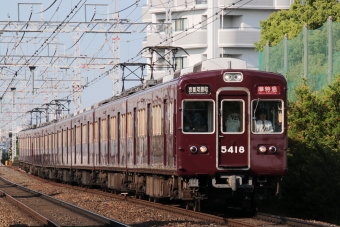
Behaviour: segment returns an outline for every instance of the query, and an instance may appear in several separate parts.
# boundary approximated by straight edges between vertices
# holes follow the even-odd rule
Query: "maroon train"
[[[162,198],[178,199],[186,201],[188,207],[199,210],[201,200],[219,198],[237,198],[245,207],[257,196],[261,196],[270,189],[277,193],[280,181],[286,170],[287,140],[287,84],[283,75],[246,69],[246,63],[238,59],[223,58],[204,61],[191,68],[178,71],[173,75],[165,77],[154,86],[141,85],[128,90],[119,96],[106,100],[87,109],[54,121],[32,126],[19,133],[19,159],[21,168],[41,177],[86,186],[100,186],[107,190],[133,193],[138,197],[146,197],[153,201]]]

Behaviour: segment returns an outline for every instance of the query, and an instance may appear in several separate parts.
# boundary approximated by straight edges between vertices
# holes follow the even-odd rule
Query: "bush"
[[[340,224],[340,181],[340,77],[338,77],[331,86],[329,86],[320,93],[312,93],[306,83],[302,87],[295,89],[297,96],[297,101],[289,104],[288,123],[289,144],[288,159],[288,171],[283,181],[282,188],[282,198],[275,203],[272,202],[264,204],[264,210],[269,209],[275,209],[278,214],[307,219],[317,219],[317,220]]]

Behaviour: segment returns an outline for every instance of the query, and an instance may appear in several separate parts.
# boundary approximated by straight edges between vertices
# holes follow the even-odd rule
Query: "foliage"
[[[296,217],[314,219],[325,221],[338,224],[340,223],[340,181],[340,78],[338,75],[333,84],[322,90],[322,93],[312,93],[306,83],[297,89],[296,88],[297,101],[289,104],[289,110],[288,119],[289,127],[288,129],[289,135],[288,172],[284,178],[282,190],[282,198],[276,205],[276,209],[280,210],[281,214]]]
[[[276,12],[272,13],[266,20],[260,22],[261,30],[261,38],[259,42],[255,43],[255,49],[262,52],[268,40],[271,46],[274,46],[280,42],[283,38],[285,34],[288,34],[288,39],[292,39],[296,37],[301,31],[304,25],[307,24],[308,29],[311,30],[317,29],[325,23],[329,16],[332,16],[334,22],[340,22],[340,3],[336,0],[306,0],[304,5],[301,4],[301,0],[295,0],[295,2],[291,5],[289,10],[283,10]]]
[[[8,156],[7,152],[5,152],[4,148],[2,152],[1,162],[4,166],[5,165],[5,161],[8,160]]]

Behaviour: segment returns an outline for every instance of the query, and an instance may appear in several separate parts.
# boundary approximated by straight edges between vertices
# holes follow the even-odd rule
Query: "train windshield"
[[[225,133],[242,133],[244,130],[244,104],[243,100],[223,100],[222,103],[222,131]]]
[[[283,101],[279,100],[253,100],[252,105],[252,132],[255,133],[281,133],[283,130]]]
[[[214,119],[213,114],[214,116],[214,107],[213,109],[214,104],[213,101],[204,101],[200,100],[194,101],[190,100],[184,100],[183,103],[183,111],[182,122],[183,132],[196,133],[209,133],[213,132],[214,128],[213,125]]]

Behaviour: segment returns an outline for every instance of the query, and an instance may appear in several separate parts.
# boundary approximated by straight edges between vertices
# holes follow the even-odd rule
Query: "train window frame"
[[[94,141],[94,137],[93,134],[94,126],[93,122],[90,122],[89,127],[89,142],[91,145]]]
[[[246,119],[245,112],[245,101],[242,99],[225,99],[221,100],[221,109],[218,110],[221,111],[220,121],[220,125],[221,133],[224,134],[241,134],[245,133],[245,117]],[[232,102],[230,101],[237,102],[241,102],[242,104],[242,123],[240,120],[240,128],[242,125],[242,130],[238,132],[228,132],[223,130],[224,124],[226,122],[222,121],[224,120],[223,113],[223,102]]]
[[[48,148],[48,134],[45,134],[44,136],[43,143],[43,147],[42,145],[43,150],[46,150],[47,152]]]
[[[173,101],[170,101],[169,104],[168,114],[170,115],[168,116],[169,122],[169,134],[173,134],[173,125],[174,109],[174,105]]]
[[[67,129],[62,129],[63,141],[63,147],[67,147]]]
[[[105,118],[101,119],[100,136],[101,137],[100,140],[102,142],[106,142],[107,140],[107,120],[108,119]]]
[[[93,131],[94,135],[94,139],[93,142],[95,143],[99,142],[99,120],[96,120],[94,123],[94,127]]]
[[[83,124],[82,127],[82,133],[81,131],[82,135],[82,144],[87,144],[88,142],[88,131],[87,126],[88,126],[87,124]]]
[[[52,134],[51,132],[48,136],[48,149],[51,149],[52,147]]]
[[[116,121],[117,117],[115,116],[110,116],[110,140],[115,140],[113,141],[117,140],[117,119]]]
[[[58,136],[57,140],[58,138],[58,148],[60,148],[61,150],[62,146],[62,131],[57,131]]]
[[[253,99],[251,102],[251,131],[253,134],[260,135],[279,134],[283,134],[284,132],[284,127],[283,127],[285,123],[284,120],[285,119],[284,112],[284,108],[285,104],[284,100],[280,99]],[[262,103],[265,102],[281,102],[282,114],[281,131],[263,132],[256,132],[255,129],[255,125],[253,124],[254,120],[257,121],[257,115],[256,113],[254,117],[254,112],[255,108],[258,109],[255,111],[259,111],[261,108],[261,106],[256,107],[257,104],[258,106],[258,103]],[[269,119],[267,115],[267,121],[268,119],[271,121],[272,125],[273,127],[274,125],[274,123],[272,119]],[[267,109],[266,109],[267,111],[269,110]]]
[[[162,115],[162,111],[161,104],[157,104],[152,106],[152,135],[161,135],[162,125],[162,121],[161,117]]]
[[[132,138],[133,136],[133,119],[132,112],[128,112],[127,115],[127,138]]]
[[[216,129],[215,128],[216,120],[215,116],[216,112],[215,110],[216,106],[215,100],[211,99],[183,99],[181,104],[182,108],[181,121],[182,133],[185,134],[214,134]],[[206,132],[190,132],[184,131],[184,102],[187,102],[185,101],[197,102],[204,101],[208,101],[212,102],[213,106],[212,107],[212,131]]]
[[[142,108],[138,110],[138,137],[145,137],[146,135],[146,108]]]
[[[81,125],[77,125],[76,128],[76,145],[80,145],[81,143]]]
[[[126,134],[126,113],[124,113],[120,115],[121,122],[120,127],[120,137],[121,139],[125,139],[127,135]]]
[[[71,145],[71,128],[68,128],[67,131],[67,147],[70,147]]]

